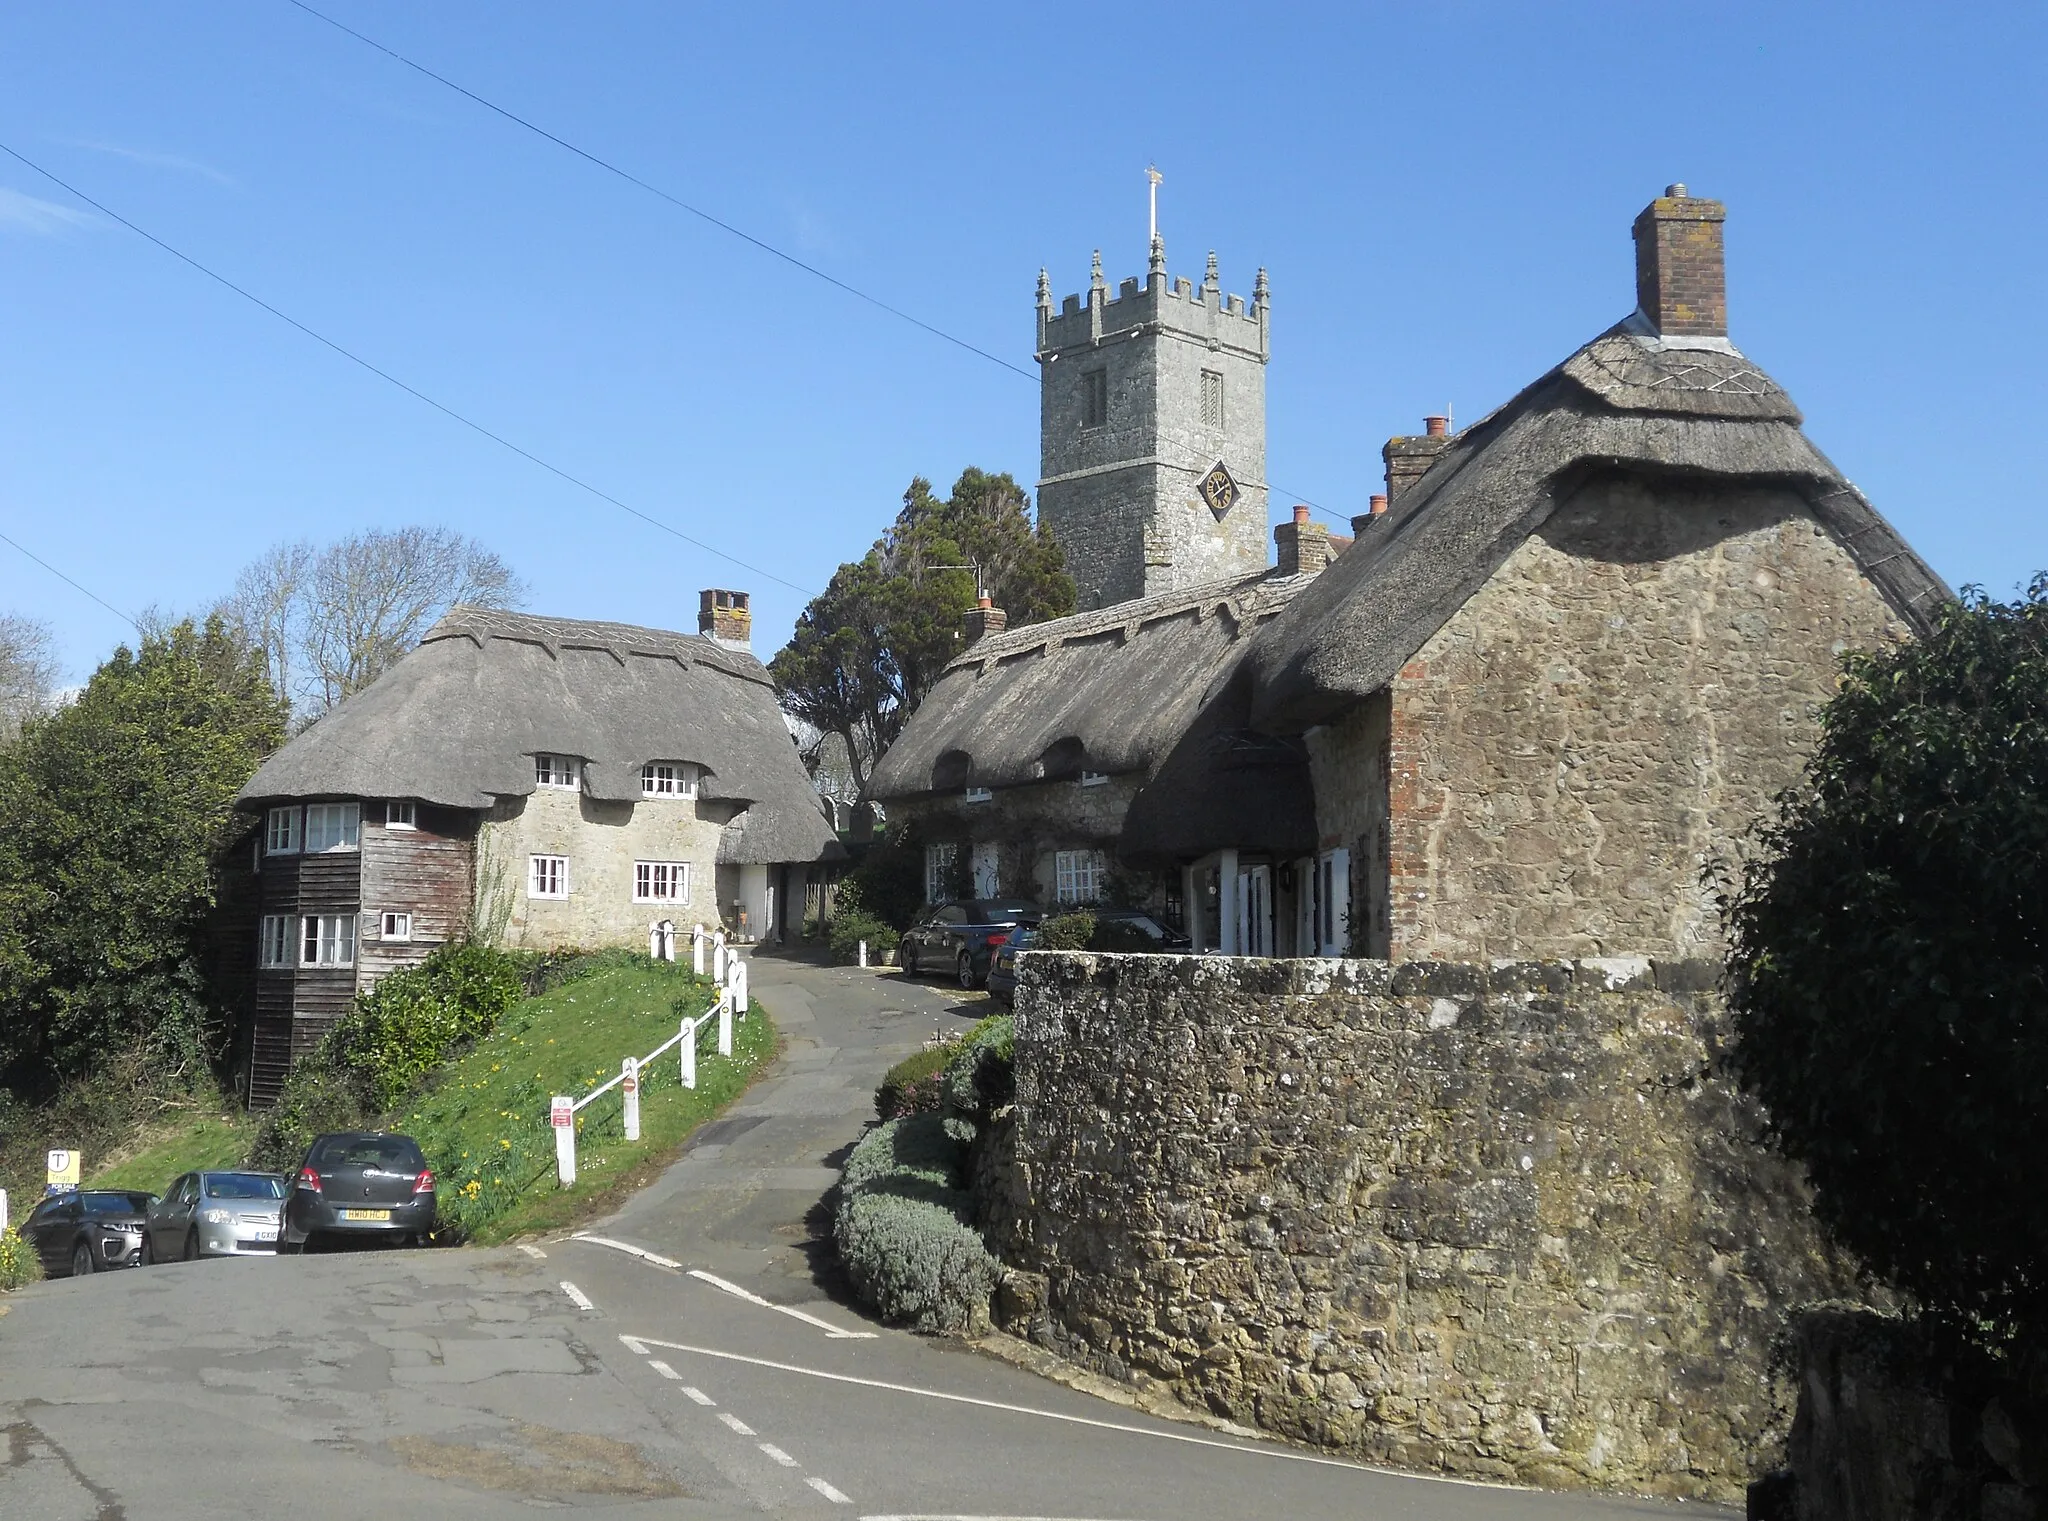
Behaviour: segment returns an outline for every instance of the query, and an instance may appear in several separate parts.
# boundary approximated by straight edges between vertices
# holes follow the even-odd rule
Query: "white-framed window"
[[[308,915],[302,917],[301,965],[312,967],[350,967],[355,961],[357,921],[354,914]]]
[[[574,789],[579,785],[580,762],[573,757],[551,754],[535,754],[536,785],[540,787]]]
[[[929,843],[926,848],[925,899],[927,903],[938,903],[949,897],[957,853],[957,845],[949,842]]]
[[[529,857],[528,894],[530,898],[545,899],[566,899],[569,895],[568,859],[564,856],[535,854]]]
[[[359,844],[360,803],[336,803],[310,804],[306,808],[304,850],[308,853],[357,849]]]
[[[1200,377],[1200,401],[1202,426],[1220,430],[1224,425],[1224,378],[1220,372],[1203,370]]]
[[[642,903],[688,903],[690,891],[690,865],[686,862],[658,861],[635,861],[634,901]]]
[[[300,847],[300,821],[301,811],[297,805],[270,808],[266,820],[265,847],[267,854],[280,855],[297,853]]]
[[[1350,890],[1348,849],[1341,848],[1322,854],[1318,861],[1316,884],[1317,931],[1321,955],[1329,958],[1349,955],[1349,898]]]
[[[386,942],[409,942],[412,937],[412,915],[408,912],[386,911],[381,914],[380,938]]]
[[[1085,903],[1100,900],[1104,870],[1104,854],[1098,850],[1071,850],[1055,852],[1055,884],[1057,901],[1065,903]]]
[[[264,915],[260,923],[260,940],[259,963],[264,968],[286,967],[292,964],[291,917],[286,915]]]
[[[416,812],[416,803],[411,800],[391,800],[386,803],[385,820],[385,828],[411,830],[417,829]]]
[[[1107,774],[1098,772],[1083,770],[1079,778],[1079,785],[1083,787],[1099,786],[1107,783],[1110,779]]]
[[[964,801],[969,804],[985,803],[992,800],[992,790],[986,787],[970,787],[965,789]]]
[[[695,767],[679,762],[653,761],[642,766],[642,792],[644,797],[653,798],[661,797],[692,798],[697,797],[698,787]]]

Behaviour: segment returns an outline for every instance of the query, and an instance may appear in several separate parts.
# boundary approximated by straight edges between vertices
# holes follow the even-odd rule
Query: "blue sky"
[[[1098,245],[1112,279],[1143,271],[1145,164],[1166,174],[1160,213],[1172,269],[1197,277],[1212,247],[1231,291],[1268,266],[1275,300],[1268,457],[1276,515],[1298,497],[1341,521],[1377,487],[1381,442],[1444,406],[1476,419],[1632,306],[1630,219],[1669,180],[1727,201],[1732,336],[1803,405],[1811,435],[1950,581],[2008,591],[2048,563],[2042,369],[2046,7],[1857,5],[1473,4],[1242,7],[402,4],[331,0],[347,23],[770,242],[1029,371],[1035,273],[1078,291]],[[879,533],[914,473],[946,483],[969,463],[1036,479],[1034,383],[919,332],[576,160],[278,0],[10,8],[0,13],[0,141],[406,381],[640,509],[805,589]],[[268,543],[412,521],[452,525],[499,549],[530,583],[535,610],[690,628],[701,586],[752,589],[763,656],[783,641],[803,596],[633,521],[361,372],[0,156],[0,525],[118,608],[204,606]],[[0,544],[0,607],[49,621],[77,680],[124,635],[121,620]]]

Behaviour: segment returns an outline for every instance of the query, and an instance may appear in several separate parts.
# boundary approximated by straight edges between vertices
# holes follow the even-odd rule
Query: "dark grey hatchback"
[[[285,1202],[278,1244],[280,1252],[296,1252],[310,1245],[379,1240],[399,1245],[424,1245],[434,1227],[436,1215],[435,1181],[417,1144],[408,1136],[382,1132],[323,1134],[312,1143]]]

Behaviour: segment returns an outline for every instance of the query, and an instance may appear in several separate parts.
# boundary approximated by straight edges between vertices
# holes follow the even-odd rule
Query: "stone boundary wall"
[[[1371,1461],[1528,1483],[1739,1500],[1748,1479],[1781,1463],[1791,1391],[1772,1380],[1772,1351],[1793,1306],[1847,1293],[1853,1278],[1821,1245],[1798,1172],[1760,1147],[1755,1113],[1713,1069],[1725,1028],[1710,966],[1633,961],[1480,965],[1031,953],[1019,960],[1013,1155],[983,1169],[998,1195],[984,1201],[989,1241],[1018,1271],[998,1299],[1012,1326],[1115,1378],[1163,1381],[1178,1396],[1231,1418]]]

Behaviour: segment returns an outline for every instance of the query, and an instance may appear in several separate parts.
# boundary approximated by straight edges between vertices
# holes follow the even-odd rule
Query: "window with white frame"
[[[1321,955],[1328,957],[1344,956],[1349,953],[1350,924],[1349,903],[1350,890],[1348,849],[1336,849],[1319,857],[1317,883],[1317,914]]]
[[[644,903],[688,903],[690,888],[690,865],[686,862],[652,861],[635,861],[634,901]]]
[[[390,829],[412,830],[417,828],[416,815],[416,804],[410,800],[392,800],[387,802],[385,814],[385,826]]]
[[[941,902],[950,897],[958,846],[951,842],[929,843],[926,848],[925,899],[927,903]]]
[[[566,899],[569,895],[568,859],[564,856],[535,854],[529,857],[529,874],[528,893],[530,898],[545,899]]]
[[[386,942],[409,942],[412,937],[412,915],[408,912],[385,911],[381,916],[381,939]]]
[[[1099,786],[1107,783],[1110,779],[1107,774],[1093,771],[1083,770],[1079,778],[1079,785],[1083,787]]]
[[[1056,851],[1055,862],[1055,884],[1057,901],[1065,903],[1084,903],[1097,901],[1101,895],[1104,860],[1102,852],[1095,850]]]
[[[352,802],[341,803],[309,804],[306,808],[305,835],[305,852],[310,853],[357,849],[359,842],[360,804]]]
[[[575,758],[552,754],[535,754],[536,785],[540,787],[574,789],[579,785],[580,763]]]
[[[266,968],[286,967],[292,964],[291,918],[285,915],[266,915],[261,918],[259,964]]]
[[[357,920],[354,914],[306,915],[302,920],[301,965],[311,967],[351,967],[355,960]]]
[[[644,797],[655,798],[659,797],[694,798],[698,791],[696,768],[685,763],[657,761],[645,763],[642,772],[642,791]]]
[[[267,815],[265,841],[266,854],[277,855],[298,853],[300,840],[300,809],[296,805],[270,808]]]

